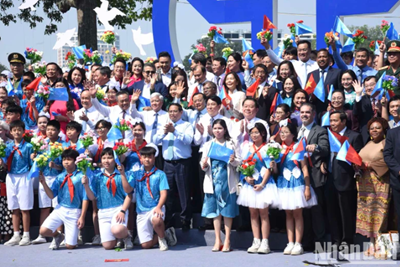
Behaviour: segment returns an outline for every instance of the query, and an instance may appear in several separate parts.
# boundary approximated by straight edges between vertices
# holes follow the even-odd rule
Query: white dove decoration
[[[133,40],[136,45],[139,49],[140,51],[140,55],[145,56],[146,54],[145,50],[143,49],[143,45],[147,45],[153,43],[154,39],[153,38],[153,33],[151,32],[146,34],[142,34],[140,25],[137,30],[133,30],[132,28],[133,38]]]
[[[106,30],[111,31],[115,30],[113,26],[109,24],[109,21],[113,20],[117,15],[123,16],[127,16],[125,14],[116,8],[112,8],[108,11],[109,2],[105,0],[101,0],[102,3],[100,7],[96,7],[94,10],[96,13],[99,21],[104,25],[105,29]]]
[[[29,8],[32,10],[30,11],[36,11],[36,8],[33,6],[39,1],[37,0],[27,0],[19,6],[19,9],[22,10]]]
[[[57,33],[57,41],[53,48],[55,50],[59,49],[60,48],[65,45],[72,47],[76,45],[71,41],[71,39],[75,32],[76,28],[75,28],[68,30],[63,33]]]

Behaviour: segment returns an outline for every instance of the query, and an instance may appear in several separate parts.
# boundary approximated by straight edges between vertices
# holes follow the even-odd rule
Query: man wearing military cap
[[[386,70],[386,75],[395,76],[400,82],[400,41],[398,40],[392,40],[384,44],[384,42],[383,41],[379,48],[380,52],[380,54],[378,62],[378,66],[379,70],[376,76],[378,80]],[[384,56],[384,52],[386,51],[387,53],[387,59],[389,63],[389,65],[385,66],[383,66]],[[394,91],[396,95],[400,95],[400,89],[399,82],[398,84],[394,89]]]
[[[18,53],[12,53],[8,56],[8,60],[10,64],[10,68],[13,75],[12,82],[14,88],[16,91],[22,81],[22,77],[24,72],[24,65],[26,61],[24,56]]]

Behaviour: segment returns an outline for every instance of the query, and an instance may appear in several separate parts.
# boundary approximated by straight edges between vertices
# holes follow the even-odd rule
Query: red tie
[[[104,146],[104,142],[99,138],[98,140],[97,138],[98,148],[94,158],[94,162],[97,162],[95,163],[99,162],[101,152],[103,151]]]
[[[145,173],[143,177],[139,180],[136,181],[141,182],[146,179],[146,185],[148,190],[151,197],[154,198],[152,192],[151,193],[150,182],[150,176],[157,171],[157,168],[155,167],[153,172]]]
[[[22,153],[21,152],[18,148],[18,146],[13,146],[13,150],[9,156],[7,160],[7,168],[9,173],[11,170],[12,162],[15,151],[17,151],[20,156],[22,157]]]
[[[76,144],[72,144],[68,147],[66,148],[68,149],[76,150]]]
[[[27,102],[27,107],[26,105],[25,113],[26,113],[30,114],[28,115],[30,119],[34,122],[36,121],[33,115],[33,110],[32,106],[30,102]]]
[[[140,147],[138,148],[137,149],[136,145],[134,141],[131,142],[131,151],[137,154],[140,162],[141,162],[141,159],[140,150],[147,145],[147,143],[144,139],[144,141]]]
[[[74,174],[70,173],[65,176],[64,180],[60,186],[60,190],[68,180],[68,188],[70,195],[70,199],[71,203],[72,203],[74,196],[74,185],[72,180],[71,177]]]
[[[109,192],[111,186],[111,190],[114,197],[115,197],[116,192],[117,188],[116,183],[114,178],[116,174],[117,173],[115,173],[111,175],[107,175],[106,173],[104,173],[103,172],[104,176],[108,177],[108,179],[106,185],[108,189]]]

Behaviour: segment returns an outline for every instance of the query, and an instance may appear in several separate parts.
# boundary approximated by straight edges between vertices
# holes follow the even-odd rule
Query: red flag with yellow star
[[[310,96],[313,93],[317,85],[317,83],[315,82],[313,74],[311,74],[310,78],[309,78],[305,87],[304,89]]]
[[[263,28],[264,30],[277,29],[277,28],[269,19],[266,15],[264,15],[263,26]]]

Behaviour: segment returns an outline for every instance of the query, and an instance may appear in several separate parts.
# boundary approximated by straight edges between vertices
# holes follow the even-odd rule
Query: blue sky
[[[12,52],[18,52],[23,53],[26,47],[32,47],[44,52],[44,60],[47,62],[56,61],[57,51],[52,49],[56,41],[56,35],[44,35],[44,28],[48,20],[39,7],[37,14],[44,17],[44,22],[40,24],[34,29],[30,29],[29,25],[20,21],[7,27],[0,23],[0,63],[8,65],[7,58],[8,54]],[[203,35],[207,33],[210,25],[191,5],[184,1],[179,1],[177,5],[177,15],[176,19],[178,43],[182,58],[190,52],[190,46]],[[315,20],[316,0],[279,0],[278,13],[278,21],[273,21],[284,33],[288,33],[287,24],[301,19],[307,25],[315,29],[316,25]],[[132,53],[133,56],[139,56],[139,51],[133,42],[131,29],[137,29],[140,25],[143,33],[152,32],[152,26],[151,22],[145,21],[138,21],[129,26],[124,30],[115,30],[120,36],[121,45],[120,49]],[[373,27],[380,24],[382,18],[392,22],[398,29],[400,24],[400,6],[394,12],[389,14],[364,17],[346,17],[344,21],[346,25],[355,25],[360,26],[366,24]],[[58,24],[59,33],[70,29],[77,27],[77,21],[76,10],[72,8],[68,13],[64,14],[64,20]],[[234,30],[239,29],[250,30],[250,24],[233,24],[231,25],[220,25],[225,30]],[[144,48],[148,56],[155,56],[155,51],[153,45],[146,45]],[[14,1],[15,5],[10,11],[15,13],[19,11],[17,7],[23,2],[21,0]],[[98,26],[99,30],[104,26]]]

